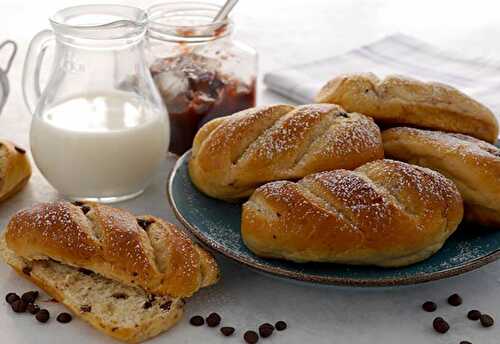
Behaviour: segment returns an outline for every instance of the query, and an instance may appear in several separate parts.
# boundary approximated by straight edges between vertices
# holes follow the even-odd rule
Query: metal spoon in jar
[[[227,17],[234,7],[238,2],[238,0],[227,0],[226,2],[221,8],[217,14],[214,18],[212,22],[215,23],[223,20]]]

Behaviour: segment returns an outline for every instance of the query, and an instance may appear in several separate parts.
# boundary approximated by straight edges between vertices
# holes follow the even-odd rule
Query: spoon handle
[[[214,18],[212,22],[216,22],[224,20],[228,15],[230,12],[234,7],[237,4],[238,0],[227,0],[226,2],[221,8],[217,14]]]

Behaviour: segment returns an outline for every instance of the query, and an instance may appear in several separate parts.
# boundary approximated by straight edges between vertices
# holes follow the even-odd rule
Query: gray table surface
[[[422,285],[389,289],[354,289],[296,284],[262,275],[218,256],[223,278],[217,286],[200,292],[187,305],[185,319],[169,332],[154,339],[150,343],[240,343],[243,331],[266,321],[272,322],[282,319],[288,321],[289,329],[262,341],[268,343],[457,343],[467,339],[474,343],[499,343],[500,325],[486,330],[465,318],[466,311],[473,308],[500,315],[500,262],[493,263],[479,270],[458,277]],[[500,60],[498,6],[490,1],[421,1],[417,2],[352,0],[330,1],[260,1],[242,0],[234,14],[238,38],[257,48],[260,54],[261,72],[338,54],[394,32],[402,32],[463,54],[476,55]],[[34,34],[47,26],[47,17],[60,7],[84,3],[80,1],[60,0],[52,1],[2,0],[0,7],[0,40],[9,38],[17,41],[20,49],[10,74],[11,95],[0,119],[0,137],[7,138],[27,147],[30,116],[23,103],[20,85],[22,65],[27,45]],[[50,325],[41,325],[28,315],[13,314],[2,301],[0,305],[0,343],[114,343],[81,321],[75,321],[68,325],[61,325],[52,319]],[[150,213],[177,223],[165,198],[165,183],[174,160],[169,156],[162,165],[154,182],[141,197],[118,205],[137,213]],[[0,229],[4,226],[13,213],[36,202],[57,199],[58,195],[36,170],[26,189],[0,207]],[[206,315],[214,310],[222,315],[224,324],[238,328],[233,338],[223,338],[216,330],[205,327],[195,328],[189,325],[187,319],[194,314]],[[29,290],[34,287],[0,264],[0,296],[9,291]],[[446,317],[451,322],[452,329],[445,335],[438,335],[431,329],[432,318],[438,315]],[[258,103],[263,104],[287,101],[260,87]],[[456,309],[446,305],[446,296],[458,291],[464,298],[464,304]],[[428,299],[436,301],[440,307],[434,315],[419,310],[421,303]],[[121,1],[132,5],[147,6],[149,1]],[[51,303],[47,307],[55,314],[64,307]]]

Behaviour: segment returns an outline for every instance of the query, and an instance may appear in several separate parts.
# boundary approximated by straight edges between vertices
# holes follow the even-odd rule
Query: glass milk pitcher
[[[150,182],[168,149],[169,126],[167,113],[149,72],[145,57],[145,35],[147,27],[147,16],[144,11],[133,7],[113,5],[86,5],[63,9],[49,19],[54,31],[46,30],[36,35],[30,45],[24,67],[23,83],[25,102],[33,115],[30,136],[32,154],[38,168],[51,185],[65,197],[74,200],[90,200],[102,202],[115,202],[131,198],[140,194]],[[53,62],[44,90],[40,86],[41,66],[46,50],[54,47]]]

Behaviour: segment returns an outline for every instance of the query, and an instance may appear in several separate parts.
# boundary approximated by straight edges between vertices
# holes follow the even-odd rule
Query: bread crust
[[[25,151],[20,149],[16,150],[16,145],[10,141],[4,140],[0,140],[0,202],[6,200],[21,190],[26,184],[30,178],[32,172],[30,164]]]
[[[355,113],[347,113],[338,106],[329,104],[313,104],[295,107],[287,105],[273,105],[245,110],[230,116],[216,119],[208,123],[200,129],[194,140],[191,158],[189,162],[189,172],[191,179],[198,189],[211,197],[231,201],[249,196],[260,185],[269,181],[284,179],[297,179],[314,172],[340,168],[351,169],[359,166],[366,162],[382,158],[383,154],[379,129],[371,119],[363,115]]]
[[[364,165],[352,171],[344,170],[327,171],[307,176],[298,182],[282,181],[272,182],[259,187],[243,207],[241,230],[243,239],[248,248],[258,256],[284,259],[300,262],[325,262],[360,265],[403,266],[423,260],[436,252],[456,229],[462,218],[463,212],[462,200],[456,187],[451,181],[434,171],[391,160],[378,160]]]
[[[466,219],[490,226],[500,228],[500,149],[486,142],[461,134],[454,134],[401,127],[389,129],[383,132],[383,138],[385,150],[388,157],[408,162],[438,171],[454,181],[461,193],[465,203],[465,215]]]
[[[424,82],[397,75],[391,75],[382,80],[372,73],[360,74],[341,75],[328,82],[318,93],[315,100],[320,103],[332,103],[340,105],[348,111],[359,112],[374,118],[377,123],[390,126],[401,125],[467,134],[492,143],[496,142],[498,135],[498,123],[496,117],[487,107],[454,88],[440,83],[430,82]]]
[[[170,295],[176,297],[189,297],[200,288],[213,284],[218,280],[218,268],[214,258],[195,244],[182,232],[173,225],[151,216],[136,217],[130,213],[120,209],[94,203],[83,203],[78,206],[64,201],[37,204],[30,209],[23,210],[14,215],[6,229],[6,241],[8,246],[15,254],[28,260],[43,260],[52,259],[71,266],[82,267],[127,285],[137,286],[155,295]]]

